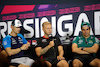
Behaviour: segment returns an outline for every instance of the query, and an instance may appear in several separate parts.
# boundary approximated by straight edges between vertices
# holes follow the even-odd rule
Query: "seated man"
[[[85,64],[87,64],[94,67],[100,67],[100,60],[97,58],[96,58],[94,54],[97,53],[97,52],[99,48],[99,40],[95,37],[90,35],[90,24],[86,22],[83,22],[81,25],[82,36],[78,36],[74,38],[72,46],[72,51],[74,54],[73,67],[81,67]]]
[[[4,38],[3,37],[3,42],[2,43],[4,48],[8,55],[10,60],[11,60],[10,63],[16,63],[20,64],[19,67],[28,67],[32,65],[34,61],[35,60],[30,59],[29,57],[25,57],[24,52],[23,50],[27,50],[29,48],[30,44],[23,36],[24,35],[19,34],[20,30],[20,26],[22,26],[20,20],[16,19],[12,22],[11,29],[12,27],[12,29],[11,33]]]
[[[58,66],[59,67],[69,67],[68,63],[67,62],[63,56],[64,54],[63,50],[63,46],[61,44],[60,39],[56,37],[52,38],[49,38],[49,36],[52,32],[52,27],[50,22],[44,22],[42,25],[42,29],[44,32],[44,36],[37,40],[37,44],[38,44],[35,49],[36,53],[40,58],[41,54],[43,57],[43,59],[45,59],[48,66],[49,67],[50,67],[54,64]],[[60,55],[57,55],[57,51],[59,54]]]

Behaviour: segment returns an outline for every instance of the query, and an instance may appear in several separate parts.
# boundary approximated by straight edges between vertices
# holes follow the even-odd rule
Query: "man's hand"
[[[23,44],[21,48],[20,46],[21,50],[27,50],[29,46],[28,44]]]
[[[82,47],[79,47],[80,51]]]
[[[62,56],[57,56],[57,59],[60,60],[64,60],[66,59]]]
[[[51,40],[49,44],[50,48],[54,46],[54,40],[53,40],[52,41]]]

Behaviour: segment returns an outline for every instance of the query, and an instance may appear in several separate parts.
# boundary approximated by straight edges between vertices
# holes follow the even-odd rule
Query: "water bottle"
[[[64,41],[65,44],[70,44],[70,39],[69,34],[67,34],[66,39]]]

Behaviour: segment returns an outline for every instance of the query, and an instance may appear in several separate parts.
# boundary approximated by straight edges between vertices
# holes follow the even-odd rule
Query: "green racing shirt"
[[[82,36],[78,36],[73,39],[73,43],[76,43],[78,45],[78,49],[80,47],[92,47],[96,42],[100,47],[99,42],[99,41],[95,36],[91,36],[91,34],[89,38],[85,38]],[[95,56],[96,56],[94,52],[93,54]]]
[[[82,36],[78,36],[73,39],[73,43],[76,43],[78,45],[78,49],[80,47],[92,47],[96,42],[99,46],[99,41],[95,36],[91,36],[91,34],[89,38],[85,38]]]

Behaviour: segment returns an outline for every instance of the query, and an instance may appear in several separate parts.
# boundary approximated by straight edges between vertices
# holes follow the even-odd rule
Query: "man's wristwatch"
[[[80,49],[83,50],[85,48],[83,47]]]

